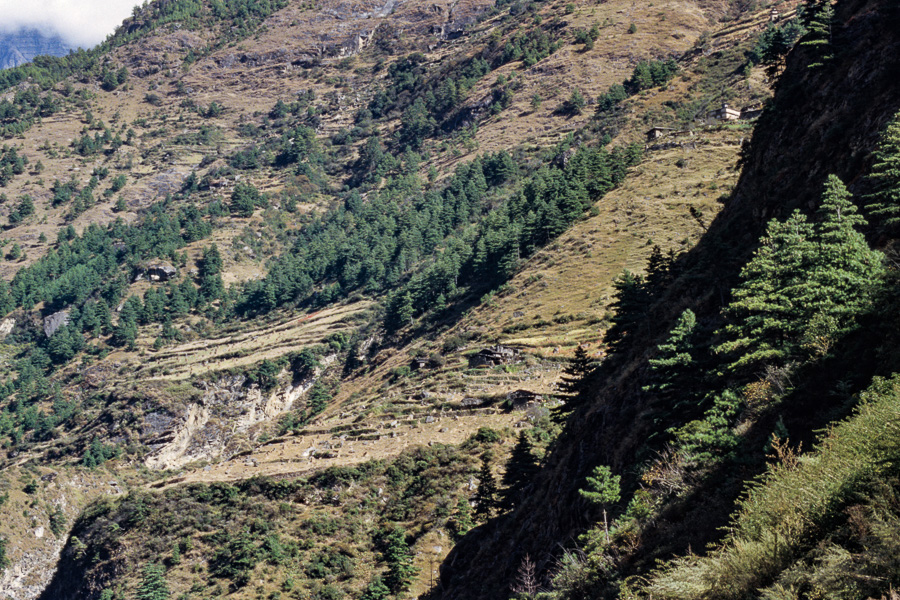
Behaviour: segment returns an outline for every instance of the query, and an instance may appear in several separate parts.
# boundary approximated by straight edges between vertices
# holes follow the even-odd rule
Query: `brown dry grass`
[[[118,351],[109,355],[106,360],[140,366],[135,373],[143,379],[183,380],[224,370],[248,366],[266,359],[274,359],[321,342],[325,337],[338,332],[350,330],[352,318],[371,307],[371,302],[362,301],[308,314],[281,315],[272,323],[236,329],[229,335],[193,341],[164,348],[156,352],[143,350],[136,352]],[[149,339],[145,338],[138,341],[140,346]]]

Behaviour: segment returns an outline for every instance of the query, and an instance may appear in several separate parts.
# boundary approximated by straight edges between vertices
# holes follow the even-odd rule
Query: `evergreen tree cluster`
[[[665,256],[659,246],[654,246],[648,259],[645,276],[633,273],[626,269],[613,281],[614,297],[611,307],[613,311],[612,324],[606,333],[604,342],[614,349],[622,344],[625,339],[640,330],[645,324],[649,309],[656,301],[676,275],[675,255],[672,250]]]
[[[16,205],[9,213],[8,218],[10,226],[14,226],[21,222],[34,213],[34,202],[30,195],[25,194],[25,195],[20,196]]]
[[[127,287],[132,271],[122,271],[122,266],[131,266],[135,271],[144,260],[174,256],[176,251],[187,244],[207,237],[211,229],[202,212],[194,206],[184,206],[172,211],[173,198],[152,205],[139,225],[128,225],[118,219],[106,228],[91,224],[79,237],[71,226],[59,231],[56,248],[29,267],[19,270],[9,284],[0,284],[0,312],[5,314],[15,308],[30,309],[39,302],[44,302],[47,314],[72,306],[81,306],[89,299],[102,300],[109,306],[116,304]]]
[[[582,217],[591,204],[621,181],[628,167],[640,159],[640,149],[635,146],[610,152],[603,148],[583,148],[576,152],[564,167],[541,167],[510,200],[483,218],[478,227],[448,238],[439,260],[430,263],[393,294],[388,303],[386,325],[390,330],[405,326],[413,317],[441,304],[460,287],[469,286],[475,289],[488,286],[492,287],[505,282],[523,260],[564,232],[572,222]]]
[[[802,213],[796,211],[785,222],[771,221],[758,251],[742,272],[744,282],[734,290],[734,298],[725,311],[731,322],[722,330],[728,340],[715,347],[715,351],[729,358],[729,370],[754,369],[761,363],[783,365],[793,360],[804,361],[827,352],[833,342],[852,328],[860,314],[869,306],[878,277],[883,271],[883,256],[870,248],[858,228],[865,224],[841,181],[833,175],[827,179],[817,222],[810,223]]]
[[[608,91],[598,97],[596,109],[598,113],[608,111],[629,97],[647,89],[667,85],[678,72],[678,64],[673,58],[664,60],[643,61],[636,65],[630,78],[621,84],[613,84]]]
[[[19,153],[19,149],[14,146],[3,145],[0,149],[0,187],[4,187],[15,177],[13,176],[23,174],[28,164],[28,157]]]
[[[428,137],[438,131],[452,131],[460,121],[455,115],[470,88],[492,69],[488,61],[479,56],[455,62],[442,69],[440,73],[429,76],[426,66],[426,57],[420,53],[413,53],[389,65],[384,88],[376,92],[366,109],[355,116],[357,123],[397,115],[401,117],[400,148],[407,146],[416,148]]]
[[[95,436],[84,454],[82,464],[89,468],[94,468],[101,465],[112,458],[118,457],[121,450],[113,445],[104,444]]]
[[[467,93],[476,82],[492,71],[510,62],[522,61],[526,68],[553,54],[562,44],[541,27],[515,33],[502,46],[495,40],[477,56],[454,61],[430,76],[426,71],[426,57],[420,53],[413,53],[394,62],[388,68],[385,87],[377,92],[366,108],[357,114],[356,123],[361,124],[373,119],[380,119],[390,116],[400,116],[401,126],[397,140],[400,148],[419,148],[425,139],[438,133],[449,133],[472,120],[471,110],[461,108]],[[494,110],[505,108],[510,102],[515,85],[499,85],[494,90]],[[595,35],[592,29],[588,36]]]
[[[748,66],[765,65],[771,70],[776,70],[787,54],[794,46],[797,40],[807,33],[799,19],[791,19],[782,23],[770,24],[759,37],[754,45],[746,54]]]
[[[7,98],[0,100],[0,137],[7,138],[22,134],[32,126],[38,118],[50,116],[62,110],[64,102],[57,94],[38,85],[26,85],[16,91],[11,99]],[[4,89],[2,82],[6,74],[16,69],[0,70],[0,89]],[[36,57],[36,61],[47,57]]]

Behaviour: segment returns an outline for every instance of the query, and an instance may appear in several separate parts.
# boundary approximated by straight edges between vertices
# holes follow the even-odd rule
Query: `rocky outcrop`
[[[63,310],[48,316],[43,319],[43,330],[46,337],[49,338],[61,327],[65,326],[69,321],[69,310]]]
[[[173,418],[153,412],[145,417],[144,434],[151,437],[146,443],[154,450],[145,460],[145,465],[152,470],[177,469],[193,462],[226,459],[243,450],[253,427],[262,423],[274,421],[281,415],[293,409],[295,405],[312,386],[325,368],[336,360],[336,354],[321,360],[322,367],[307,379],[277,387],[273,392],[266,394],[256,385],[247,386],[246,376],[240,375],[224,377],[213,383],[205,383],[204,393],[199,401],[188,405],[182,416]]]

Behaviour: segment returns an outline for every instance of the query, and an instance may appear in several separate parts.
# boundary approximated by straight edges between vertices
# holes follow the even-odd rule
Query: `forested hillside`
[[[900,97],[892,87],[900,12],[887,0],[623,2],[533,0],[339,1],[178,0],[146,3],[99,47],[0,72],[0,219],[5,220],[0,269],[0,501],[10,518],[0,524],[0,591],[13,598],[411,598],[879,598],[900,584],[896,555],[895,231]]]
[[[895,392],[889,379],[895,371],[891,222],[897,98],[889,97],[889,73],[858,62],[871,45],[895,45],[896,9],[878,2],[838,2],[826,44],[802,40],[790,55],[771,104],[742,153],[743,172],[736,189],[697,247],[660,274],[649,264],[646,281],[624,281],[619,293],[614,353],[590,377],[582,405],[574,410],[539,478],[531,483],[519,509],[456,546],[445,573],[462,597],[492,597],[523,572],[523,553],[536,562],[535,582],[562,597],[744,598],[881,597],[897,578],[890,536],[880,525],[897,518],[891,492],[892,445],[876,441],[894,427]],[[600,479],[617,492],[601,501],[590,497],[592,472],[608,464],[621,480]],[[471,571],[498,567],[488,556],[514,556],[493,589]],[[882,104],[870,104],[858,76],[884,92]],[[577,539],[566,551],[542,552],[552,540]],[[603,511],[610,513],[609,534],[603,526]]]

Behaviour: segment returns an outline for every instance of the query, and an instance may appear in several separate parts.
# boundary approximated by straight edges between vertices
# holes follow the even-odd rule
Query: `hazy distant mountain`
[[[14,32],[0,32],[0,69],[15,67],[30,61],[37,55],[47,55],[62,56],[68,53],[71,47],[57,35],[45,33],[35,29],[21,29]]]

